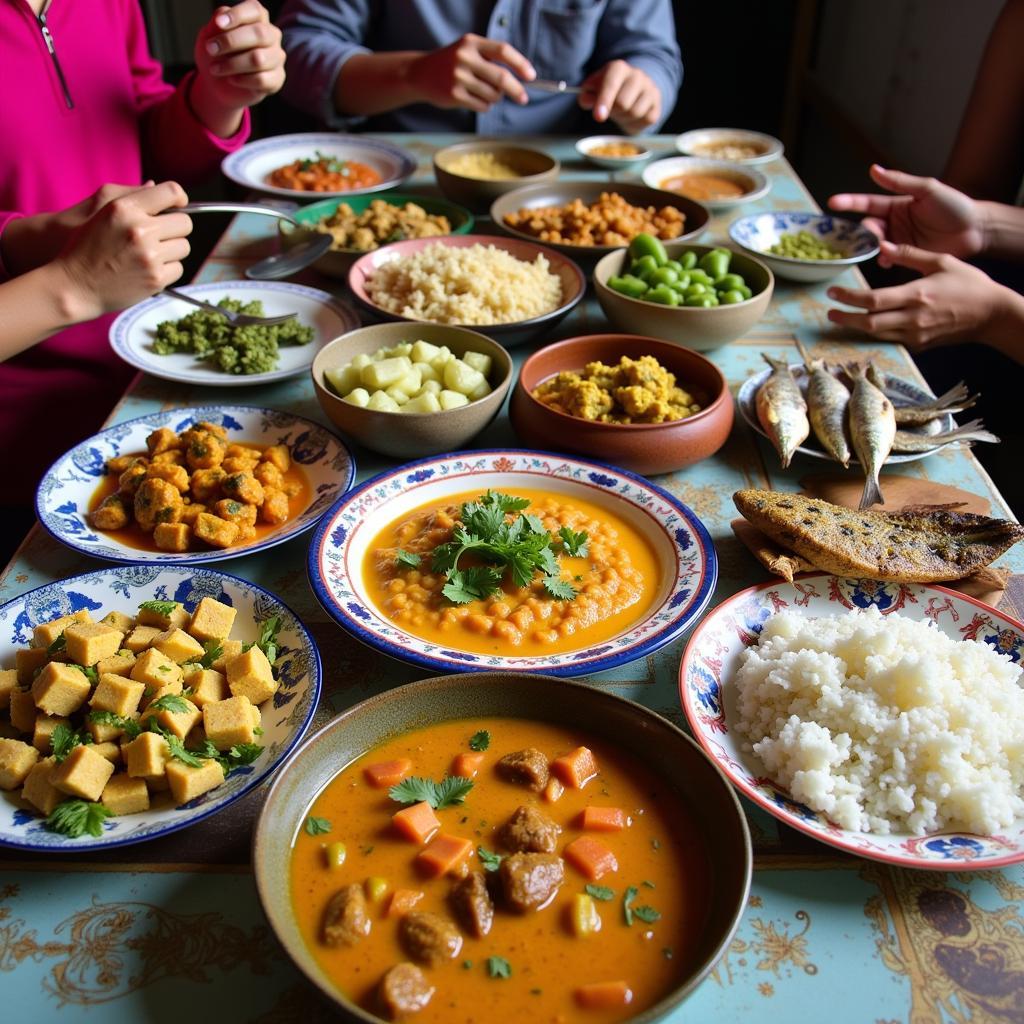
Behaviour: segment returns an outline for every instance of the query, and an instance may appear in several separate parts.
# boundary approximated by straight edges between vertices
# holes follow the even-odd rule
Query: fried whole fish
[[[773,358],[762,352],[763,357],[772,369],[772,373],[758,391],[756,397],[756,408],[759,421],[779,453],[782,467],[787,468],[794,452],[810,434],[810,424],[807,417],[807,406],[800,388],[793,376],[786,361]]]
[[[805,355],[804,360],[807,371],[807,403],[810,422],[816,436],[826,452],[845,467],[849,466],[851,454],[847,441],[845,425],[850,392],[840,380],[828,370],[823,359],[811,359]]]
[[[974,406],[978,399],[978,395],[969,395],[968,388],[964,382],[960,382],[942,395],[928,402],[894,407],[897,425],[919,425],[928,423],[942,416],[958,414]],[[871,364],[868,369],[868,379],[885,394],[891,378]]]
[[[854,384],[849,404],[849,428],[853,447],[865,475],[865,484],[859,507],[864,509],[884,501],[879,483],[879,473],[891,451],[896,431],[896,426],[893,405],[883,392],[870,380],[864,366],[855,366],[849,371]]]
[[[976,442],[999,443],[1001,438],[984,429],[982,419],[975,419],[953,430],[928,434],[920,434],[897,429],[893,445],[893,452],[908,453],[927,452],[937,447],[954,441],[965,442]]]
[[[858,511],[796,494],[751,489],[735,492],[734,503],[745,519],[777,543],[793,551],[819,569],[843,576],[900,582],[928,583],[960,579],[987,565],[1024,537],[1024,526],[1010,521],[1001,520],[940,506],[905,509],[898,512]]]

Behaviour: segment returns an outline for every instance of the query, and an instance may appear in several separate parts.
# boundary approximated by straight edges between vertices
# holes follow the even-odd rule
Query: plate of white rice
[[[586,287],[582,272],[570,259],[544,246],[492,236],[467,235],[395,242],[363,255],[351,267],[348,281],[355,299],[364,309],[378,319],[436,323],[469,327],[497,338],[505,345],[522,343],[551,328],[579,302]]]
[[[994,868],[1024,860],[1024,626],[987,605],[944,587],[845,579],[821,573],[788,583],[775,581],[739,592],[706,616],[689,641],[679,672],[682,704],[696,738],[744,795],[791,827],[847,852],[901,866],[963,871]]]

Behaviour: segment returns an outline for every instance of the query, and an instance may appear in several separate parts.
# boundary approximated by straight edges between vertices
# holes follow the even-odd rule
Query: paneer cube
[[[142,713],[142,722],[145,723],[153,717],[161,727],[183,740],[201,717],[201,711],[188,699],[182,698],[188,709],[180,712],[172,711],[168,709],[148,710]]]
[[[63,793],[89,801],[98,801],[108,780],[114,772],[114,764],[95,751],[91,745],[81,745],[74,748],[63,761],[52,770],[50,777],[51,784]]]
[[[18,673],[16,669],[11,669],[7,670],[0,670],[0,710],[9,707],[11,694],[18,686]]]
[[[112,741],[119,741],[125,732],[121,727],[93,720],[87,717],[86,728],[93,739],[96,745]],[[135,719],[138,715],[131,715],[130,718]]]
[[[228,689],[226,676],[221,672],[211,669],[200,669],[185,677],[185,683],[194,690],[189,699],[200,709],[206,704],[228,698],[231,694]]]
[[[225,640],[230,634],[237,612],[234,608],[207,596],[202,599],[196,607],[187,631],[200,642],[212,640]]]
[[[127,635],[135,627],[136,623],[134,618],[118,611],[110,611],[99,621]]]
[[[54,758],[48,757],[35,763],[25,778],[21,794],[22,799],[31,804],[44,815],[48,816],[58,804],[67,799],[67,795],[54,787],[50,780],[51,773],[55,765]]]
[[[146,686],[144,682],[108,673],[101,676],[89,703],[93,711],[108,711],[123,717],[131,716],[137,711]]]
[[[100,677],[106,674],[129,676],[136,659],[135,654],[123,648],[119,653],[109,658],[102,659],[95,666],[97,672]]]
[[[165,739],[157,733],[143,732],[134,740],[122,746],[122,756],[129,776],[150,781],[164,776],[166,763],[171,755]]]
[[[202,644],[182,629],[176,629],[154,641],[154,647],[173,661],[179,664],[201,658],[205,652]]]
[[[168,684],[181,683],[183,676],[181,667],[161,651],[156,648],[149,648],[139,655],[131,672],[131,678],[154,688],[159,688]]]
[[[189,524],[181,521],[174,523],[158,523],[154,529],[153,536],[155,545],[159,550],[179,553],[188,551],[192,530]]]
[[[278,688],[278,682],[274,679],[272,667],[266,656],[260,648],[254,645],[227,662],[227,672],[228,686],[233,696],[245,696],[254,704],[259,704],[273,696]]]
[[[149,625],[137,625],[123,642],[126,649],[137,655],[149,648],[156,637],[161,633],[162,629]]]
[[[36,678],[31,687],[31,693],[37,708],[48,715],[71,715],[90,697],[91,685],[85,674],[70,665],[50,661]]]
[[[224,782],[225,776],[220,763],[212,759],[207,759],[201,767],[192,767],[176,760],[168,762],[166,769],[166,776],[174,802],[178,805],[184,804],[215,788]]]
[[[45,755],[52,752],[52,734],[59,724],[69,726],[69,719],[61,716],[37,715],[33,733],[32,744],[41,754]]]
[[[92,621],[90,613],[83,609],[71,615],[61,617],[36,626],[33,631],[33,647],[47,648],[64,632],[67,627],[75,623],[83,623]]]
[[[204,512],[197,516],[193,527],[193,531],[196,537],[212,547],[226,548],[232,545],[238,538],[239,528],[237,524],[222,519],[209,513]]]
[[[148,788],[145,780],[141,778],[134,778],[126,773],[117,773],[110,778],[103,790],[101,801],[114,815],[119,816],[142,812],[148,810],[150,805]]]
[[[227,662],[231,660],[241,652],[243,645],[241,641],[228,639],[221,641],[222,651],[219,657],[214,660],[212,664],[212,668],[222,673],[226,673],[226,668]]]
[[[65,649],[72,661],[85,666],[92,666],[102,659],[114,656],[121,647],[124,636],[123,632],[103,623],[77,623],[67,627],[64,632],[66,645]]]
[[[105,758],[116,766],[122,760],[120,745],[112,740],[93,744],[91,750]]]
[[[0,789],[7,790],[12,790],[22,785],[30,771],[39,759],[39,751],[33,746],[19,740],[11,739],[0,739]]]
[[[183,604],[179,602],[160,602],[161,608],[153,607],[151,603],[146,602],[147,606],[140,606],[138,617],[138,624],[156,627],[158,631],[184,627],[189,620],[189,614]],[[163,610],[163,604],[174,605],[170,610]]]
[[[23,689],[12,691],[9,708],[11,724],[21,733],[30,733],[34,731],[37,709],[31,690]]]
[[[19,686],[26,687],[31,685],[36,673],[48,660],[47,648],[19,648],[15,654],[15,663]]]
[[[207,703],[203,708],[203,725],[206,736],[218,750],[225,751],[238,744],[254,742],[255,737],[251,703],[246,696],[235,696],[224,700]]]

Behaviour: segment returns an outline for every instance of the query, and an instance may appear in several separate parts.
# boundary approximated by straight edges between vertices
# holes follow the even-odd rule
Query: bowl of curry
[[[382,693],[342,713],[301,747],[272,785],[255,831],[253,861],[259,894],[271,926],[295,963],[351,1020],[558,1020],[570,1024],[654,1021],[681,1003],[713,968],[735,934],[749,893],[752,853],[743,811],[722,774],[689,737],[647,708],[590,687],[551,677],[492,672],[423,680]]]
[[[717,579],[717,558],[708,532],[692,511],[676,498],[633,473],[595,462],[537,451],[496,449],[434,456],[384,472],[335,504],[323,519],[309,548],[308,571],[311,587],[326,612],[353,637],[391,657],[432,670],[467,671],[483,668],[573,676],[614,668],[659,649],[686,630],[706,606]]]
[[[653,162],[643,170],[642,181],[650,187],[680,194],[717,210],[728,209],[762,198],[770,191],[769,178],[755,168],[727,161],[711,160],[688,157],[673,157]]]

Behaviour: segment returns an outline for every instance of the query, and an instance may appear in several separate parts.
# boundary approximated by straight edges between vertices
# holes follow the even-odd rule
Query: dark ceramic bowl
[[[366,282],[370,275],[386,261],[408,255],[435,243],[456,247],[468,247],[478,244],[502,249],[519,259],[532,263],[540,253],[547,258],[551,272],[560,278],[562,285],[562,304],[554,310],[528,320],[486,325],[467,324],[460,325],[487,335],[509,347],[532,341],[546,334],[566,316],[580,301],[585,293],[586,281],[580,268],[570,259],[540,244],[495,236],[474,234],[397,242],[365,254],[352,265],[348,278],[349,286],[357,303],[372,319],[402,322],[412,324],[424,322],[385,311],[367,295]]]
[[[492,204],[490,214],[496,228],[512,237],[536,242],[540,240],[505,223],[505,217],[522,209],[565,205],[577,199],[588,205],[598,200],[602,192],[616,192],[631,205],[639,207],[673,207],[681,211],[685,218],[683,234],[665,245],[673,255],[676,247],[699,237],[704,231],[710,216],[708,209],[700,203],[678,194],[638,184],[589,180],[550,182],[518,189],[507,193]],[[543,242],[546,246],[572,258],[589,270],[603,256],[616,250],[618,246],[585,246]]]
[[[438,151],[433,158],[434,173],[439,188],[446,197],[478,214],[485,214],[494,200],[507,192],[532,184],[556,180],[560,170],[559,161],[542,151],[512,144],[507,141],[486,139],[455,144]],[[485,179],[471,177],[451,169],[462,157],[476,153],[491,153],[499,160],[517,172],[515,178]]]
[[[674,471],[709,457],[726,442],[734,419],[733,400],[722,372],[705,357],[696,352],[656,338],[622,334],[602,334],[571,338],[540,349],[524,362],[510,404],[510,418],[519,437],[530,447],[590,455],[646,476]],[[703,410],[683,420],[657,424],[611,424],[581,419],[556,410],[539,401],[532,393],[539,384],[563,371],[581,371],[586,364],[595,360],[615,366],[623,355],[635,359],[645,355],[654,356],[661,365],[676,375],[677,385],[694,394]]]
[[[349,1019],[373,1023],[379,1020],[354,1003],[337,988],[309,950],[294,915],[287,878],[292,846],[314,796],[352,760],[395,735],[437,722],[493,716],[519,717],[554,723],[587,731],[624,748],[661,778],[685,804],[696,825],[691,839],[700,844],[713,868],[709,915],[676,987],[660,1003],[629,1019],[636,1024],[651,1024],[681,1004],[715,966],[736,933],[748,897],[752,866],[752,849],[743,810],[724,776],[692,739],[653,711],[609,693],[552,677],[485,673],[434,678],[398,687],[348,709],[303,744],[277,776],[267,796],[254,835],[253,862],[256,881],[263,908],[276,935],[295,964]]]

